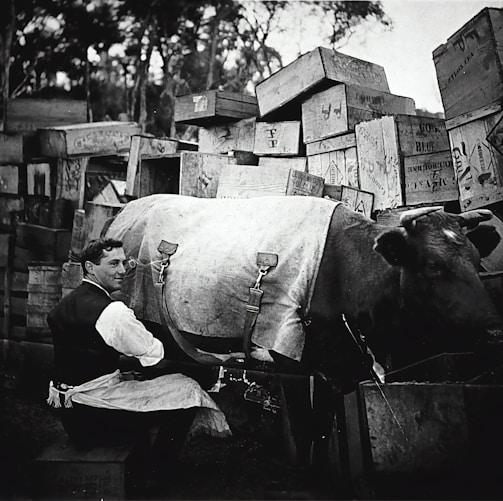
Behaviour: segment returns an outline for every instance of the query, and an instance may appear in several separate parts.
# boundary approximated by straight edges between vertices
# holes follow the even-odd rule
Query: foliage
[[[285,21],[301,5],[305,14],[321,20],[328,26],[327,43],[334,47],[352,32],[359,23],[368,19],[390,25],[379,1],[303,1],[187,0],[3,0],[0,9],[0,60],[4,63],[2,77],[4,96],[16,97],[22,95],[49,96],[64,92],[68,96],[89,100],[93,113],[93,120],[116,119],[120,116],[139,121],[145,127],[168,136],[176,133],[173,123],[174,99],[176,95],[218,88],[236,92],[252,92],[255,84],[283,66],[281,50],[270,42],[271,34],[285,30]]]

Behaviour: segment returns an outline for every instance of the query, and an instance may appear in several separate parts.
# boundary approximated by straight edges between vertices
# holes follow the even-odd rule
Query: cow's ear
[[[396,266],[404,266],[412,264],[415,254],[413,247],[407,242],[406,231],[402,228],[393,228],[383,233],[376,238],[374,246],[374,250],[382,255],[389,264]]]
[[[496,247],[500,243],[501,237],[494,226],[488,225],[479,225],[474,229],[465,234],[478,250],[481,258],[487,257]]]

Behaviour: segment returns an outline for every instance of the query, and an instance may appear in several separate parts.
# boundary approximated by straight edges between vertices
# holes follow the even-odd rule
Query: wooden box
[[[292,169],[285,165],[277,166],[250,166],[236,165],[224,167],[221,174],[217,192],[217,198],[249,198],[265,196],[292,195],[305,195],[322,197],[324,182],[322,178],[303,172]]]
[[[300,121],[283,121],[279,122],[256,122],[254,147],[253,151],[255,155],[262,156],[295,156],[301,154],[300,146],[301,126]]]
[[[446,119],[450,119],[493,103],[501,101],[503,97],[503,9],[485,8],[449,38],[447,42],[433,51],[433,57],[436,70],[438,83],[444,107]]]
[[[28,266],[28,282],[27,286],[28,292],[28,296],[26,306],[26,323],[27,329],[37,329],[48,330],[49,328],[46,319],[48,313],[58,304],[61,299],[62,291],[62,278],[61,265],[53,265],[45,263]]]
[[[43,99],[17,98],[7,100],[5,131],[9,133],[14,132],[34,132],[40,128],[87,122],[87,105],[86,101],[62,99]]]
[[[23,137],[21,134],[10,134],[0,133],[0,164],[20,163],[24,161],[24,151],[23,144],[24,146]]]
[[[302,118],[303,138],[304,142],[308,143],[354,130],[356,124],[388,114],[404,114],[415,115],[415,104],[413,99],[362,87],[340,84],[312,96],[302,103]]]
[[[489,142],[488,137],[492,137],[494,145],[497,131],[501,126],[500,122],[503,116],[502,108],[498,105],[481,108],[473,112],[467,113],[446,122],[451,146],[452,157],[459,193],[459,198],[462,210],[466,210],[483,207],[503,200],[503,155]]]
[[[288,166],[288,168],[298,170],[303,172],[307,172],[307,157],[271,157],[261,156],[258,161],[258,165],[262,167],[270,166],[272,169],[276,166]],[[241,164],[243,162],[237,162]]]
[[[130,494],[132,474],[135,468],[135,461],[134,450],[131,445],[124,446],[114,445],[98,447],[84,450],[78,448],[66,441],[61,441],[54,444],[43,452],[32,463],[32,487],[34,497],[50,499],[126,499]]]
[[[26,166],[27,174],[26,172],[27,182],[27,194],[31,195],[51,197],[52,193],[51,184],[51,165],[46,162],[41,162],[39,163],[28,163]]]
[[[18,165],[0,165],[0,194],[24,194],[25,190],[23,187],[22,178],[23,176],[22,167]]]
[[[142,197],[158,193],[167,193],[178,194],[179,190],[180,174],[180,153],[167,158],[162,158],[146,160],[141,160],[139,169],[136,173],[135,181],[132,192],[128,194],[138,197]]]
[[[356,126],[356,135],[360,188],[375,193],[374,209],[381,210],[406,205],[446,201],[457,199],[457,191],[452,163],[449,151],[432,152],[428,154],[405,156],[402,151],[414,151],[414,146],[406,146],[407,142],[403,142],[404,146],[403,150],[400,143],[397,123],[394,117],[388,116],[378,119],[361,123]],[[410,131],[407,125],[406,130]]]
[[[72,209],[82,208],[84,202],[86,169],[89,163],[89,157],[79,157],[81,158],[63,159],[57,159],[57,166],[55,198],[61,198],[72,201]]]
[[[59,262],[66,261],[70,249],[71,237],[71,231],[66,229],[55,229],[42,226],[24,223],[19,223],[16,232],[16,251],[21,248],[32,251],[32,261],[50,261]],[[39,258],[35,257],[40,254]]]
[[[344,83],[363,86],[372,89],[389,93],[389,89],[384,69],[380,66],[322,47],[318,47],[300,57],[285,67],[281,69],[257,85],[255,89],[261,116],[264,116],[284,106],[300,97],[305,97],[308,92],[312,93],[317,91],[321,88],[335,83]]]
[[[215,198],[221,173],[224,167],[230,164],[236,164],[236,158],[230,156],[206,153],[194,152],[182,152],[180,162],[180,186],[179,195],[193,196],[201,198]]]
[[[323,197],[327,197],[336,201],[340,201],[355,211],[361,213],[370,218],[372,214],[373,210],[374,194],[348,186],[341,185],[325,184],[323,193]]]
[[[338,136],[307,144],[306,147],[308,172],[315,175],[322,177],[326,183],[334,185],[346,185],[355,188],[359,188],[358,168],[358,164],[356,142],[356,137],[354,133],[350,133],[344,135]]]
[[[209,153],[227,153],[234,150],[246,152],[253,152],[255,136],[255,128],[256,118],[248,118],[233,123],[211,126],[199,129],[199,151]]]
[[[109,221],[112,218],[120,211],[124,204],[101,204],[93,202],[85,202],[85,218],[83,231],[84,237],[84,246],[92,240],[100,238],[102,231]]]
[[[345,396],[345,407],[350,468],[355,486],[368,488],[366,500],[373,491],[373,499],[431,499],[462,498],[492,499],[500,497],[500,472],[502,464],[499,453],[503,444],[503,435],[500,424],[503,414],[503,386],[497,383],[487,384],[477,382],[485,371],[497,374],[502,364],[489,354],[477,355],[470,353],[443,353],[389,374],[386,383],[378,386],[370,382],[360,383],[357,392]]]
[[[39,130],[41,152],[43,156],[55,158],[68,158],[76,156],[98,156],[113,155],[129,151],[132,136],[140,134],[141,130],[140,126],[134,122],[120,122],[108,121],[106,122],[82,123],[64,126],[56,126]]]
[[[180,123],[204,126],[208,124],[212,124],[235,121],[240,119],[253,117],[258,115],[257,97],[244,94],[235,93],[224,91],[211,90],[200,94],[193,94],[176,97],[174,119],[176,123]]]
[[[0,231],[11,231],[13,228],[13,221],[19,213],[24,213],[24,198],[19,196],[5,195],[0,195]]]

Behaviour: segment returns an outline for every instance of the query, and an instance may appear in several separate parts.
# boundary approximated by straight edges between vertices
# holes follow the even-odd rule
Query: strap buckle
[[[161,263],[158,277],[157,282],[159,284],[165,284],[165,276],[166,270],[170,263],[170,258],[177,250],[179,244],[172,243],[162,240],[157,249],[163,256]]]

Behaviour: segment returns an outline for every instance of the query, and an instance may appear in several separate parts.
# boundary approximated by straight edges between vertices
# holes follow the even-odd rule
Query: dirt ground
[[[305,469],[289,464],[282,443],[280,423],[276,414],[262,409],[254,403],[244,401],[235,390],[223,391],[215,398],[226,414],[234,436],[228,439],[213,439],[209,437],[200,437],[188,440],[184,446],[178,471],[165,488],[153,494],[146,491],[140,499],[282,499],[320,499],[326,496],[314,491],[310,475]],[[3,457],[0,479],[0,498],[12,500],[21,499],[34,499],[30,484],[30,468],[32,460],[51,444],[59,440],[64,431],[55,412],[45,404],[45,394],[41,389],[41,385],[29,385],[18,373],[4,367],[1,373],[0,396],[0,449]]]

